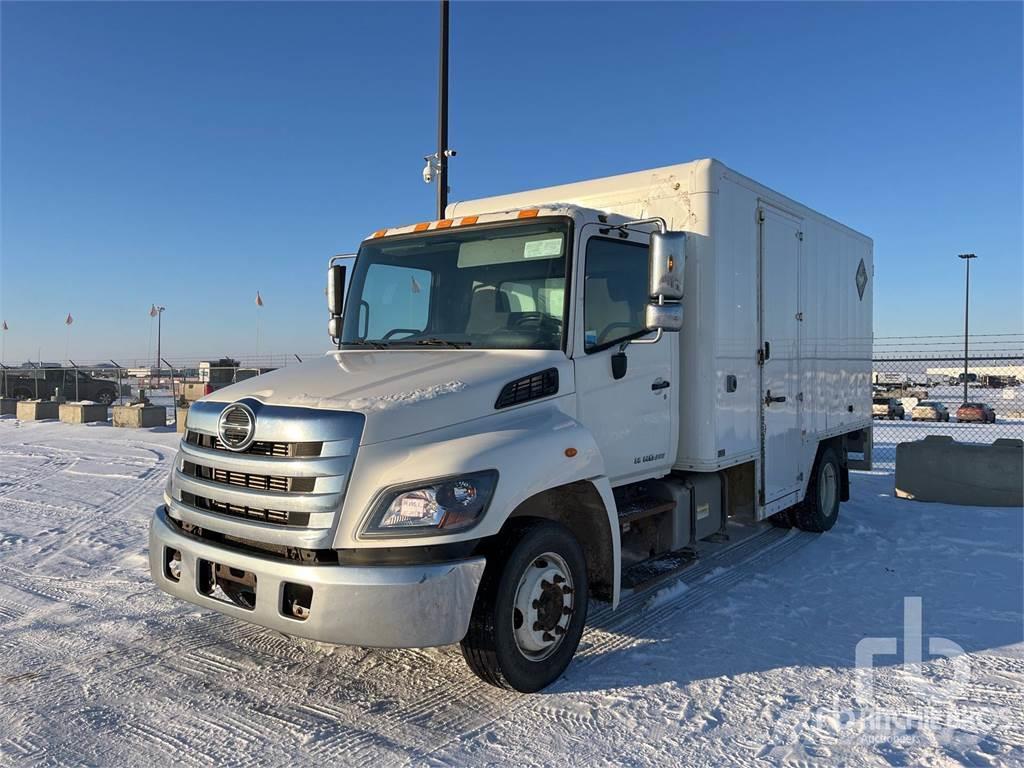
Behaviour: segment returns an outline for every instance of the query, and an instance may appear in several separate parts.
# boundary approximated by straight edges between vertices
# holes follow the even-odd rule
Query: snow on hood
[[[560,395],[574,391],[571,367],[562,351],[441,349],[419,350],[391,349],[387,350],[346,350],[327,353],[324,357],[255,377],[212,393],[205,400],[229,403],[249,396],[266,404],[358,412],[367,416],[362,443],[379,442],[455,424],[494,413],[494,405],[502,387],[511,380],[552,367],[560,369]]]

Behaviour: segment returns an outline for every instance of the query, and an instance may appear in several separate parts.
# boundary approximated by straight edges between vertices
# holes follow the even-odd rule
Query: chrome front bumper
[[[465,635],[485,563],[482,557],[439,564],[396,566],[361,566],[307,565],[256,556],[225,549],[183,534],[169,521],[165,508],[159,507],[151,521],[149,541],[150,568],[153,579],[163,591],[198,605],[287,634],[334,644],[380,647],[428,647],[458,643]],[[253,611],[208,596],[199,590],[199,559],[253,573],[256,577],[256,603]],[[308,618],[302,620],[283,613],[285,583],[309,586],[313,591]],[[169,549],[181,552],[181,578],[176,582],[165,573],[165,552]]]

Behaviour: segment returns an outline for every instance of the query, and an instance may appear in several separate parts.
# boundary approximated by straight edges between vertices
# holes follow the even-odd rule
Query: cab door
[[[582,229],[577,255],[576,318],[573,350],[579,420],[592,432],[603,454],[607,476],[613,485],[666,474],[675,459],[677,440],[674,398],[678,398],[674,349],[676,334],[664,335],[658,343],[631,343],[619,355],[623,341],[653,339],[654,333],[645,333],[644,313],[648,298],[648,234],[588,225]]]

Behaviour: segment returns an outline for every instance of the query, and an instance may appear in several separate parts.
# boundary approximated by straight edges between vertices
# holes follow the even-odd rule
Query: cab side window
[[[595,352],[632,337],[637,337],[645,332],[644,314],[648,298],[648,245],[621,240],[592,237],[587,244],[584,291],[585,353]]]

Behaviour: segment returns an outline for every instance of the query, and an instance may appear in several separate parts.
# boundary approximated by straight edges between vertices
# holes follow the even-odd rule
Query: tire
[[[838,518],[839,506],[841,468],[835,449],[829,446],[822,451],[815,465],[812,478],[803,501],[792,508],[792,513],[795,525],[803,531],[814,532],[824,532],[832,528]]]
[[[561,524],[543,519],[514,524],[488,556],[487,564],[477,594],[468,631],[461,643],[462,653],[470,669],[480,678],[491,685],[526,693],[535,692],[549,685],[563,673],[573,657],[583,632],[588,606],[588,579],[583,551],[575,537]]]
[[[96,401],[101,404],[109,406],[113,403],[116,398],[115,392],[108,390],[104,390],[97,395]]]
[[[15,389],[13,393],[14,398],[18,400],[26,400],[31,399],[33,395],[29,390],[21,389]]]

